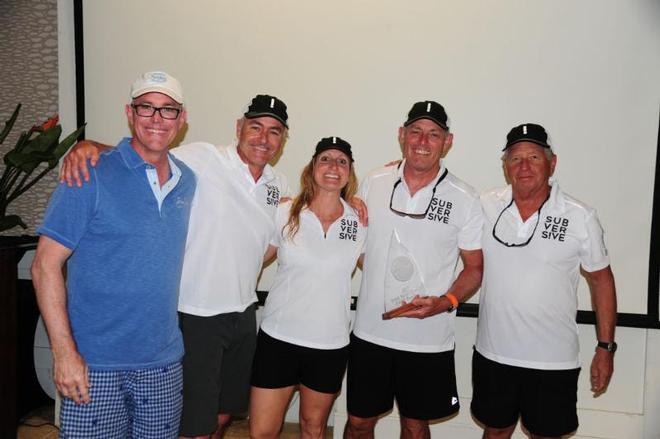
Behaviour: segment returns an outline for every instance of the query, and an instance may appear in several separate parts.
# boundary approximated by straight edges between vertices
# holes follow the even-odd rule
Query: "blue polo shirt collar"
[[[124,162],[129,169],[135,169],[143,167],[150,187],[157,201],[159,210],[161,209],[163,201],[168,194],[176,187],[182,174],[181,170],[172,159],[171,155],[168,152],[168,160],[170,168],[170,177],[166,183],[161,187],[155,167],[144,160],[134,149],[131,144],[131,138],[127,137],[122,139],[117,146],[117,150],[119,151]]]
[[[117,150],[119,151],[124,162],[129,169],[134,169],[147,164],[132,147],[131,143],[132,137],[126,137],[121,140],[117,146]]]

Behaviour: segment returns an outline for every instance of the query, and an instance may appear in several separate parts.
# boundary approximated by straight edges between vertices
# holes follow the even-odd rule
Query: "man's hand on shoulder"
[[[360,198],[354,195],[348,202],[351,207],[355,210],[358,215],[359,221],[364,227],[368,227],[368,210],[365,202]]]
[[[60,182],[65,183],[70,187],[74,185],[81,187],[84,179],[85,183],[89,181],[89,170],[87,164],[88,159],[92,167],[96,166],[101,152],[111,147],[91,140],[82,140],[75,145],[65,156],[60,171]]]

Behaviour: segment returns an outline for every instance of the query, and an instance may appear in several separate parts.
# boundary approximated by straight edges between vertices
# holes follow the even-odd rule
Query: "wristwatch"
[[[611,342],[598,341],[597,346],[597,348],[601,348],[611,353],[615,353],[618,347],[617,343],[613,341]]]

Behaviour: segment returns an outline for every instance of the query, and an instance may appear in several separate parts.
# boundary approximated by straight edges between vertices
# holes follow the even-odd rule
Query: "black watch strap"
[[[597,346],[597,348],[601,348],[611,353],[615,353],[618,347],[617,343],[613,341],[611,342],[598,341]]]

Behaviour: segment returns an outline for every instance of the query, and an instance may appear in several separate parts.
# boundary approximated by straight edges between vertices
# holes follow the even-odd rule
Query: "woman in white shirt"
[[[278,438],[287,407],[295,388],[299,385],[301,438],[324,437],[328,415],[340,387],[348,355],[350,315],[351,276],[362,250],[367,229],[360,225],[357,215],[347,203],[355,194],[357,187],[350,144],[338,137],[327,137],[318,142],[314,155],[303,171],[301,177],[301,192],[292,200],[279,205],[276,220],[276,234],[265,258],[270,259],[277,251],[278,269],[266,302],[254,360],[250,408],[250,435],[254,438]]]

